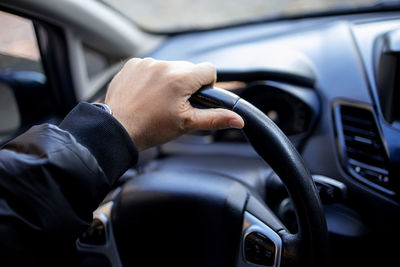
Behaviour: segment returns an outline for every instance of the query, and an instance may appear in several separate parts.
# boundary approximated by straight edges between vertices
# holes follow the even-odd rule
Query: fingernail
[[[229,123],[229,127],[232,128],[241,129],[243,127],[240,121],[236,120],[230,120]]]

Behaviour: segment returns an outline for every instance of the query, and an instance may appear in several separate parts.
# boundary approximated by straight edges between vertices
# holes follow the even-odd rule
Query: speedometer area
[[[231,87],[229,89],[234,91],[244,99],[250,102],[258,108],[264,113],[296,144],[303,140],[311,131],[318,117],[320,108],[319,99],[314,89],[280,82],[270,81],[253,81],[255,82],[241,83],[241,88],[237,87],[238,82],[232,82],[232,86],[226,82],[220,84],[221,87]],[[217,141],[242,141],[241,136],[239,132],[231,129],[229,130],[219,131],[216,135]]]
[[[271,120],[275,122],[282,131],[288,136],[292,136],[306,133],[309,129],[313,120],[313,109],[303,100],[292,93],[282,89],[282,87],[272,86],[264,82],[258,82],[260,83],[251,84],[245,89],[241,96],[264,112]]]

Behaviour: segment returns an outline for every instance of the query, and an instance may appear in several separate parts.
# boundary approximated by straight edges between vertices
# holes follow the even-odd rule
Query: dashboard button
[[[106,238],[105,227],[103,223],[103,222],[98,219],[95,218],[93,221],[91,226],[80,236],[79,241],[81,244],[92,245],[100,246],[106,244]]]
[[[271,266],[274,264],[275,252],[275,246],[273,242],[268,238],[261,233],[253,232],[246,236],[245,241],[245,257],[248,262],[264,266]]]

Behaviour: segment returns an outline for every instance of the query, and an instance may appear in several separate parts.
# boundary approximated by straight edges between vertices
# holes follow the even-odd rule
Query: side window
[[[33,24],[31,20],[0,11],[0,143],[20,130],[32,123],[37,117],[34,113],[40,113],[40,110],[34,110],[34,102],[46,92],[46,79],[42,65]]]
[[[89,80],[93,79],[97,75],[108,68],[111,64],[111,60],[108,58],[103,54],[93,49],[88,46],[83,44],[83,52],[85,60],[86,66],[87,75]]]

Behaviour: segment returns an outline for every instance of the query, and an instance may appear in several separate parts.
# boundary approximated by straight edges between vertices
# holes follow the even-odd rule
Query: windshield
[[[148,30],[158,32],[172,32],[196,29],[206,29],[268,19],[274,19],[286,16],[296,16],[322,12],[349,11],[363,9],[373,7],[380,7],[387,4],[398,4],[400,0],[100,0],[111,6],[125,15],[140,26]]]

